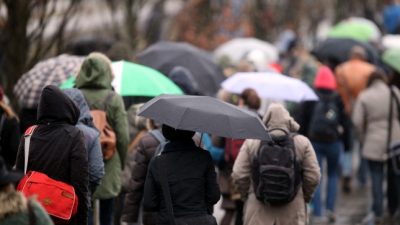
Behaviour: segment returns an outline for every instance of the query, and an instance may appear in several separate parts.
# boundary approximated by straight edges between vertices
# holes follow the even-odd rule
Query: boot
[[[342,180],[342,189],[343,193],[347,194],[351,193],[352,189],[351,191],[351,177],[343,177]]]

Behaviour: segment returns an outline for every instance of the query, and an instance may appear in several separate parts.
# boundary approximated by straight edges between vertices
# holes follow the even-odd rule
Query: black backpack
[[[287,135],[279,136],[270,135],[272,140],[266,141],[261,141],[260,147],[256,155],[254,156],[252,164],[252,175],[254,190],[257,199],[265,204],[276,205],[283,205],[292,201],[296,195],[300,186],[301,176],[301,172],[300,165],[296,158],[295,146],[294,143],[293,138],[296,134],[290,133],[282,129],[278,129],[285,132]]]
[[[311,121],[309,127],[307,135],[310,139],[314,141],[327,142],[332,142],[336,141],[339,137],[339,128],[340,124],[339,117],[339,110],[337,105],[335,99],[337,95],[333,93],[329,95],[321,96],[320,100],[316,104],[312,113]]]

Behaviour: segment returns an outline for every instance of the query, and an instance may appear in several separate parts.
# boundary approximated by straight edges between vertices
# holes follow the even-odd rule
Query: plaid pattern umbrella
[[[63,82],[72,74],[77,73],[85,57],[81,57],[63,54],[56,57],[51,58],[38,63],[30,70],[21,76],[14,88],[14,92],[19,102],[20,106],[27,108],[36,108],[38,104],[41,92],[44,87],[48,85],[59,85]]]

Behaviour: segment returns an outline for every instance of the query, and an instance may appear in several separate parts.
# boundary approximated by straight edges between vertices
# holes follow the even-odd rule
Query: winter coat
[[[142,136],[132,153],[128,157],[127,164],[125,170],[129,169],[130,175],[127,184],[123,185],[126,192],[123,210],[121,220],[129,223],[133,223],[138,221],[139,213],[141,206],[144,188],[144,184],[146,180],[146,175],[148,170],[148,166],[151,159],[152,159],[159,144],[158,140],[151,134],[147,133]],[[151,213],[144,213],[143,220],[147,220],[155,215]]]
[[[197,147],[192,140],[183,140],[170,142],[166,144],[160,158],[156,157],[150,162],[149,169],[146,179],[144,191],[144,196],[143,205],[145,210],[152,211],[157,211],[159,220],[157,224],[168,224],[165,203],[161,188],[160,177],[165,174],[170,190],[174,214],[175,217],[190,217],[203,216],[208,214],[210,208],[220,199],[220,193],[216,179],[215,169],[209,152]],[[159,161],[162,156],[165,160],[165,168],[159,168]]]
[[[30,222],[30,218],[34,219],[36,225],[54,225],[51,219],[47,213],[38,202],[33,199],[28,200],[24,197],[22,193],[14,191],[8,192],[0,192],[0,225],[27,225],[34,224]]]
[[[95,188],[100,184],[101,180],[104,175],[104,165],[102,151],[100,143],[100,133],[96,128],[93,123],[92,118],[89,107],[83,95],[79,89],[72,88],[64,90],[64,93],[68,95],[74,102],[79,109],[80,110],[80,114],[77,126],[84,134],[85,144],[88,153],[89,173],[89,181],[90,189],[94,192]]]
[[[366,159],[378,161],[384,161],[388,158],[387,151],[389,104],[390,93],[389,88],[383,81],[378,80],[371,84],[372,85],[362,92],[356,101],[352,117],[355,129],[360,141],[362,150],[362,154]],[[398,113],[395,102],[393,99],[392,133],[391,140],[400,140],[400,127],[397,120],[398,116]],[[399,90],[395,87],[393,87],[398,99],[400,100]]]
[[[0,122],[0,154],[4,159],[8,168],[10,168],[14,166],[18,149],[20,135],[19,124],[18,120],[16,116],[11,109],[10,106],[6,105],[3,101],[0,101],[0,121],[3,120],[3,122]]]
[[[375,66],[367,62],[357,59],[352,59],[338,66],[335,71],[336,78],[338,87],[338,91],[342,98],[345,107],[346,113],[350,116],[352,111],[353,105],[360,92],[365,88],[368,79],[371,73],[375,70]]]
[[[285,205],[276,207],[264,204],[255,198],[251,176],[252,159],[256,155],[260,145],[260,140],[246,140],[240,151],[233,168],[232,178],[243,199],[246,199],[244,213],[244,225],[272,225],[276,224],[285,225],[295,225],[306,224],[307,217],[306,210],[306,203],[310,201],[315,190],[320,180],[320,170],[313,147],[308,139],[301,135],[295,135],[294,140],[296,155],[300,163],[302,171],[302,178],[301,187],[293,201]],[[276,104],[272,104],[269,108],[263,120],[266,125],[269,129],[278,128],[284,129],[288,132],[297,132],[300,126],[290,116],[287,110],[280,105]],[[284,133],[278,129],[270,132],[273,135],[283,135]]]
[[[339,123],[342,129],[341,135],[338,140],[342,141],[346,150],[350,150],[352,146],[351,126],[352,126],[351,122],[351,118],[345,113],[344,106],[341,97],[336,93],[330,90],[322,89],[317,89],[316,92],[320,99],[319,102],[326,98],[333,97],[336,106],[339,112]],[[300,104],[299,114],[296,116],[296,120],[300,125],[299,133],[306,136],[308,135],[308,131],[311,124],[312,117],[314,109],[317,104],[317,101],[305,101]],[[312,139],[309,140],[313,141]]]
[[[90,108],[91,109],[102,109],[106,111],[108,121],[116,134],[117,144],[117,154],[114,154],[113,157],[105,162],[105,174],[100,185],[96,190],[93,197],[100,199],[107,199],[115,197],[120,193],[121,187],[121,173],[125,163],[125,159],[127,151],[129,136],[127,117],[124,105],[122,98],[113,91],[111,86],[112,74],[110,64],[100,57],[90,56],[84,60],[80,71],[76,80],[76,87],[81,90],[85,97]],[[104,100],[111,92],[113,95],[106,105],[103,105]]]
[[[28,162],[27,171],[36,171],[41,172],[56,180],[71,184],[74,188],[79,200],[77,215],[72,219],[70,224],[87,224],[87,212],[89,204],[89,195],[88,182],[89,178],[88,171],[88,159],[84,141],[84,137],[81,131],[75,127],[79,118],[79,110],[71,99],[62,92],[58,87],[49,85],[43,89],[39,103],[38,110],[38,126],[31,137]],[[20,170],[24,170],[24,139],[22,138],[18,152],[16,166]]]

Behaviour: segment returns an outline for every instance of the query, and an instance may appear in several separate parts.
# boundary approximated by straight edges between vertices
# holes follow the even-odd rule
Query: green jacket
[[[2,198],[6,196],[0,196],[0,225],[30,225],[30,217],[35,219],[35,224],[40,225],[53,225],[53,222],[47,213],[38,202],[32,199],[28,201],[23,197],[21,193],[17,192],[12,193],[8,194],[7,198]],[[32,209],[28,211],[28,203]]]
[[[93,56],[89,56],[83,63],[80,71],[76,80],[76,87],[80,89],[84,95],[91,109],[102,109],[106,111],[108,121],[116,133],[117,143],[117,153],[113,157],[105,162],[105,175],[103,178],[101,183],[96,190],[93,197],[99,199],[106,199],[116,197],[119,193],[121,189],[121,175],[125,162],[129,140],[129,136],[127,116],[122,98],[116,94],[104,105],[103,105],[105,98],[110,94],[108,93],[113,92],[111,84],[112,78],[111,67],[106,61],[101,58]]]

